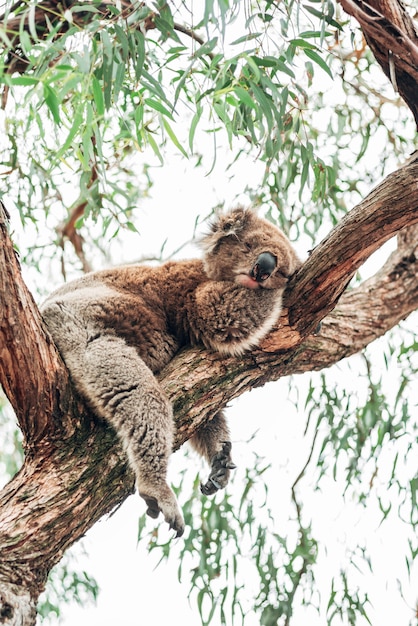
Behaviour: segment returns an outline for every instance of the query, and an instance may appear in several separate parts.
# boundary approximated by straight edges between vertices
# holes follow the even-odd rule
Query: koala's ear
[[[223,214],[221,213],[217,214],[210,226],[210,232],[201,238],[200,243],[201,248],[208,254],[209,253],[214,252],[220,241],[226,237],[234,237],[239,238],[240,233],[248,224],[251,220],[253,214],[251,210],[239,207]]]

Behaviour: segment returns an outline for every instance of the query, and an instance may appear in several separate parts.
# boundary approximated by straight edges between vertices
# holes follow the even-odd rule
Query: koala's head
[[[237,208],[227,213],[218,216],[211,226],[211,231],[201,241],[201,245],[205,253],[203,261],[206,274],[210,279],[220,281],[231,281],[251,289],[265,288],[270,289],[284,289],[290,276],[300,267],[301,263],[285,234],[272,224],[260,218],[252,211],[241,208]]]

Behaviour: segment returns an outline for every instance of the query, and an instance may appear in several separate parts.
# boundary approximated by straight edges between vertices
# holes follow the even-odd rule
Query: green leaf
[[[266,95],[258,86],[251,82],[250,83],[251,89],[253,92],[256,99],[259,103],[262,111],[267,122],[269,130],[272,130],[273,124],[272,103]]]
[[[183,89],[187,79],[190,77],[190,71],[193,65],[193,63],[191,63],[188,68],[187,67],[185,71],[182,70],[179,72],[180,78],[177,84],[177,85],[174,97],[174,104],[176,104],[182,90]]]
[[[316,17],[320,19],[325,21],[328,24],[334,27],[340,31],[342,30],[342,26],[336,21],[329,16],[325,15],[323,12],[316,9],[308,5],[304,4],[303,7],[304,9]]]
[[[21,30],[20,34],[19,32],[20,45],[25,55],[29,58],[31,57],[33,47],[33,43],[27,31],[23,30]],[[23,20],[22,23],[23,25]]]
[[[29,31],[34,42],[38,42],[39,38],[36,26],[35,8],[35,4],[30,4],[32,5],[29,5],[28,15],[28,19]]]
[[[24,86],[35,85],[39,83],[39,79],[29,76],[17,76],[9,79],[10,84]]]
[[[170,125],[167,120],[165,116],[162,119],[164,127],[171,140],[173,143],[180,151],[187,159],[188,155],[186,151],[180,143],[178,139]]]
[[[333,76],[331,70],[327,64],[321,56],[314,50],[308,49],[304,49],[304,52],[306,56],[307,56],[313,61],[317,64],[332,78],[333,78]]]
[[[142,86],[147,88],[152,94],[157,95],[164,102],[169,106],[171,105],[166,96],[160,82],[153,77],[148,71],[144,70],[142,72],[142,80],[141,82]]]
[[[165,116],[168,117],[173,120],[173,117],[171,112],[158,101],[152,98],[146,98],[144,102],[150,107]]]
[[[205,55],[210,55],[211,53],[215,47],[218,41],[218,37],[215,37],[210,40],[202,45],[193,53],[193,57],[198,58],[199,58]]]
[[[117,38],[117,41],[120,43],[122,52],[122,56],[125,62],[128,59],[129,55],[129,41],[127,36],[125,32],[118,24],[114,24],[114,27]]]
[[[257,110],[257,106],[248,91],[237,85],[233,87],[233,89],[240,101],[247,106],[255,110]]]
[[[135,76],[138,81],[141,76],[143,69],[145,58],[145,39],[143,34],[139,30],[135,30],[129,37],[129,43],[131,55],[135,70]]]
[[[301,156],[303,165],[300,180],[299,199],[301,199],[303,190],[308,180],[309,170],[309,164],[310,166],[308,152],[305,147],[306,146],[301,145]]]
[[[109,59],[103,63],[102,69],[103,75],[103,88],[104,100],[105,106],[107,110],[111,107],[112,101],[113,72],[113,60]]]
[[[3,28],[0,28],[0,40],[2,40],[5,45],[6,48],[10,49],[12,46],[13,45],[11,41],[7,35]]]
[[[196,128],[200,120],[203,110],[202,106],[198,103],[197,106],[196,112],[193,117],[192,120],[190,127],[189,134],[189,147],[191,152],[193,152],[193,145]]]
[[[103,116],[105,110],[103,93],[101,85],[98,79],[93,74],[92,79],[92,83],[93,97],[96,107],[97,112],[99,116]]]
[[[74,12],[76,13],[81,12],[85,12],[98,13],[98,9],[95,7],[87,4],[83,2],[82,5],[81,5],[72,6],[69,11]]]
[[[77,111],[75,115],[73,123],[71,127],[68,135],[64,143],[59,150],[57,154],[57,158],[60,158],[66,151],[70,146],[77,133],[79,130],[83,120],[83,116],[81,112]]]
[[[114,65],[114,69],[116,66],[116,72],[113,83],[113,101],[116,101],[119,94],[122,88],[125,75],[125,64],[117,61]]]
[[[162,165],[163,165],[164,162],[160,151],[158,145],[155,140],[151,133],[148,130],[145,134],[147,141],[149,144]]]
[[[43,88],[44,92],[44,98],[47,105],[52,114],[54,120],[56,124],[60,125],[61,121],[60,119],[59,102],[55,91],[49,86],[44,84]]]
[[[101,32],[101,39],[103,47],[103,52],[104,56],[108,57],[108,59],[112,59],[113,58],[113,54],[114,46],[112,41],[111,40],[107,30],[103,29]]]
[[[289,41],[290,44],[296,47],[307,49],[316,49],[316,46],[303,39],[299,38],[296,38]]]
[[[246,56],[243,57],[247,60],[247,64],[251,69],[256,83],[258,83],[259,82],[261,77],[261,73],[259,68],[256,62],[254,57],[244,55]]]
[[[233,41],[230,45],[235,45],[239,44],[244,43],[253,39],[255,39],[261,36],[265,33],[260,32],[256,32],[254,33],[250,33],[239,38]]]
[[[305,39],[312,38],[316,38],[320,39],[325,36],[331,36],[332,34],[331,32],[313,31],[305,31],[299,34],[299,38]]]

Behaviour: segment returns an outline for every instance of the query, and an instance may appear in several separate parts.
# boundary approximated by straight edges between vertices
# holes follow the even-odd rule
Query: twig
[[[182,33],[188,36],[194,40],[201,45],[204,45],[205,41],[203,38],[198,35],[191,29],[183,25],[178,23],[174,23],[173,28],[177,31]]]
[[[375,40],[380,42],[391,50],[393,55],[395,55],[403,62],[412,68],[414,75],[417,71],[418,65],[418,45],[413,42],[406,32],[403,32],[398,26],[391,22],[381,13],[366,3],[361,3],[364,8],[362,8],[353,0],[338,0],[346,12],[355,17],[366,34],[370,34]],[[384,37],[382,37],[382,31],[384,31]]]

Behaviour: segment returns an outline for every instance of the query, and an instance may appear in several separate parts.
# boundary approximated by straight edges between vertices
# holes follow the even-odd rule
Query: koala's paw
[[[232,447],[231,442],[223,442],[222,450],[215,454],[211,462],[211,471],[208,480],[205,484],[202,483],[200,487],[201,491],[204,495],[212,495],[227,485],[230,475],[230,471],[236,468],[236,465],[232,462],[231,455],[231,449]]]
[[[168,524],[170,529],[176,531],[176,538],[183,535],[185,527],[183,517],[180,511],[174,494],[169,489],[169,493],[158,499],[155,497],[142,492],[140,492],[140,496],[144,499],[147,505],[147,509],[146,513],[152,518],[158,518],[160,511],[163,515],[165,520]]]

